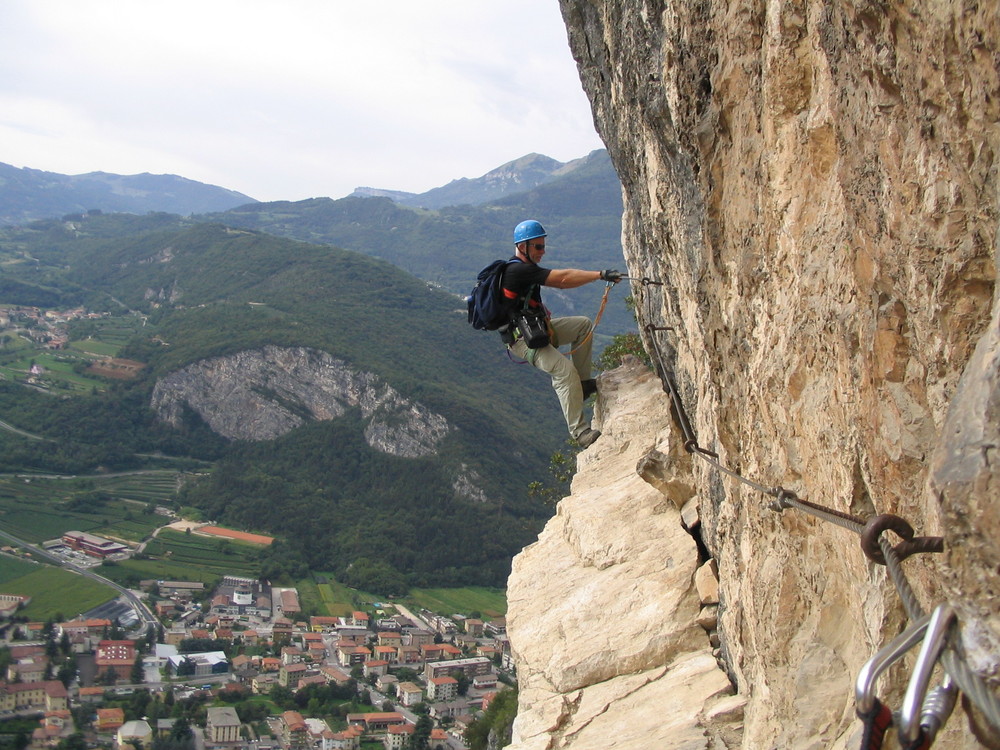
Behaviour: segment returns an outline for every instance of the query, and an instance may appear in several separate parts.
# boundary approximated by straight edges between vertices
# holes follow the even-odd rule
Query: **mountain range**
[[[72,176],[0,163],[0,226],[22,224],[35,219],[48,218],[91,211],[120,212],[143,214],[153,211],[185,215],[223,210],[255,201],[249,197],[238,192],[172,175],[143,174],[128,176],[97,172]]]
[[[445,185],[420,194],[366,187],[359,187],[349,197],[385,197],[400,205],[432,209],[440,209],[448,206],[477,205],[527,191],[568,174],[586,163],[587,157],[564,163],[543,155],[532,153],[503,165],[478,178],[459,178]]]
[[[299,201],[258,202],[237,192],[168,175],[112,175],[101,172],[72,176],[0,165],[0,225],[22,224],[34,219],[82,215],[89,212],[170,213],[315,243],[333,245],[383,259],[422,279],[461,296],[469,291],[479,270],[495,258],[511,254],[511,229],[526,216],[540,219],[550,234],[546,263],[554,267],[608,268],[622,265],[621,234],[621,186],[606,151],[601,150],[565,163],[535,153],[506,163],[477,178],[462,178],[421,194],[361,187],[343,199],[315,198]],[[547,289],[546,302],[556,315],[594,315],[600,306],[602,290],[597,284],[570,291]],[[608,307],[595,339],[600,346],[609,336],[634,328],[634,319],[622,303]]]

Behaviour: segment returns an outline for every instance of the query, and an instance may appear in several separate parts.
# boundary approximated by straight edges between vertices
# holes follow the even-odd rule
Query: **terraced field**
[[[156,505],[172,503],[182,473],[174,469],[115,476],[81,477],[64,477],[13,475],[0,476],[0,528],[29,542],[38,543],[60,537],[65,531],[78,530],[129,542],[140,542],[169,519],[153,512]]]
[[[212,538],[178,532],[172,529],[163,529],[145,548],[146,555],[152,559],[123,561],[120,567],[156,574],[144,576],[162,579],[199,580],[209,582],[218,579],[224,574],[253,575],[257,569],[256,559],[260,546],[244,544],[234,540]]]

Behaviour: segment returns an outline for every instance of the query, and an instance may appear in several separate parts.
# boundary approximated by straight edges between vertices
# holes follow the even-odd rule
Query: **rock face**
[[[995,306],[1000,17],[994,4],[947,2],[600,2],[560,0],[573,51],[600,131],[624,184],[623,243],[630,275],[653,283],[632,283],[644,339],[663,378],[672,373],[698,445],[719,455],[719,462],[764,487],[784,487],[808,501],[861,517],[891,512],[907,520],[919,534],[944,536],[945,553],[910,557],[903,565],[923,610],[949,601],[959,613],[955,635],[977,673],[993,679],[1000,664],[1000,566],[996,466],[999,341]],[[690,649],[701,599],[669,575],[689,570],[691,587],[707,555],[718,571],[717,655],[744,707],[713,724],[722,690],[685,688],[684,724],[661,744],[639,737],[614,743],[615,748],[853,747],[861,727],[854,716],[853,682],[864,662],[909,622],[886,570],[865,558],[855,533],[792,509],[773,513],[767,496],[677,447],[683,439],[675,420],[663,411],[645,432],[600,441],[584,454],[572,492],[535,545],[516,560],[511,581],[511,637],[524,687],[513,748],[599,747],[590,730],[674,722],[678,717],[656,701],[589,697],[606,688],[633,697],[706,653]],[[703,554],[657,551],[661,568],[646,562],[645,525],[697,527]],[[945,747],[976,747],[994,741],[977,711],[958,709],[939,741]],[[580,509],[599,494],[603,503],[633,503],[631,510],[590,531]],[[909,676],[909,661],[878,683],[880,697],[897,709]],[[619,407],[603,393],[603,429],[618,429]],[[683,506],[676,524],[659,516]],[[614,687],[642,675],[634,690]],[[637,633],[645,611],[657,611]]]
[[[214,431],[228,438],[253,441],[273,439],[310,420],[324,420],[341,416],[349,408],[358,408],[366,421],[365,436],[370,446],[385,453],[403,457],[419,457],[433,454],[450,429],[445,418],[405,399],[389,385],[370,373],[358,372],[325,352],[301,347],[289,348],[267,346],[262,349],[199,361],[162,378],[155,386],[151,406],[165,422],[178,425],[185,404],[199,414]]]
[[[713,656],[708,629],[701,623],[703,604],[697,585],[699,557],[695,539],[683,528],[680,506],[641,477],[635,468],[653,452],[674,470],[659,474],[683,497],[683,484],[691,482],[691,462],[671,428],[670,405],[655,375],[634,359],[631,364],[601,378],[602,438],[581,457],[571,496],[564,499],[538,539],[515,558],[508,589],[508,631],[517,657],[520,693],[514,747],[522,750],[569,746],[576,750],[615,747],[684,747],[705,737],[707,725],[721,735],[732,735],[746,699],[735,695],[730,680]]]

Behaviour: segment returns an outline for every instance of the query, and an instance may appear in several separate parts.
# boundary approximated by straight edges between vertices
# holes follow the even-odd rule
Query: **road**
[[[38,441],[54,442],[52,440],[47,438],[24,431],[9,424],[1,420],[0,421],[0,428],[27,438]]]
[[[393,604],[399,613],[410,620],[419,628],[427,630],[431,630],[429,624],[425,621],[417,616],[401,604],[393,602]]]
[[[132,591],[112,581],[89,570],[81,568],[42,548],[18,538],[0,529],[0,538],[5,539],[15,545],[30,549],[34,554],[72,572],[103,584],[119,592],[126,600],[135,612],[141,624],[137,629],[140,633],[144,633],[149,625],[157,626],[159,622],[143,601]]]

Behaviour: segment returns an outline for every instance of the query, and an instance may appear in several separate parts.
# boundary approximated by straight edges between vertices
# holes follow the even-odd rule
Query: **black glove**
[[[623,275],[619,270],[608,269],[600,272],[600,279],[609,282],[616,283],[620,281]]]

